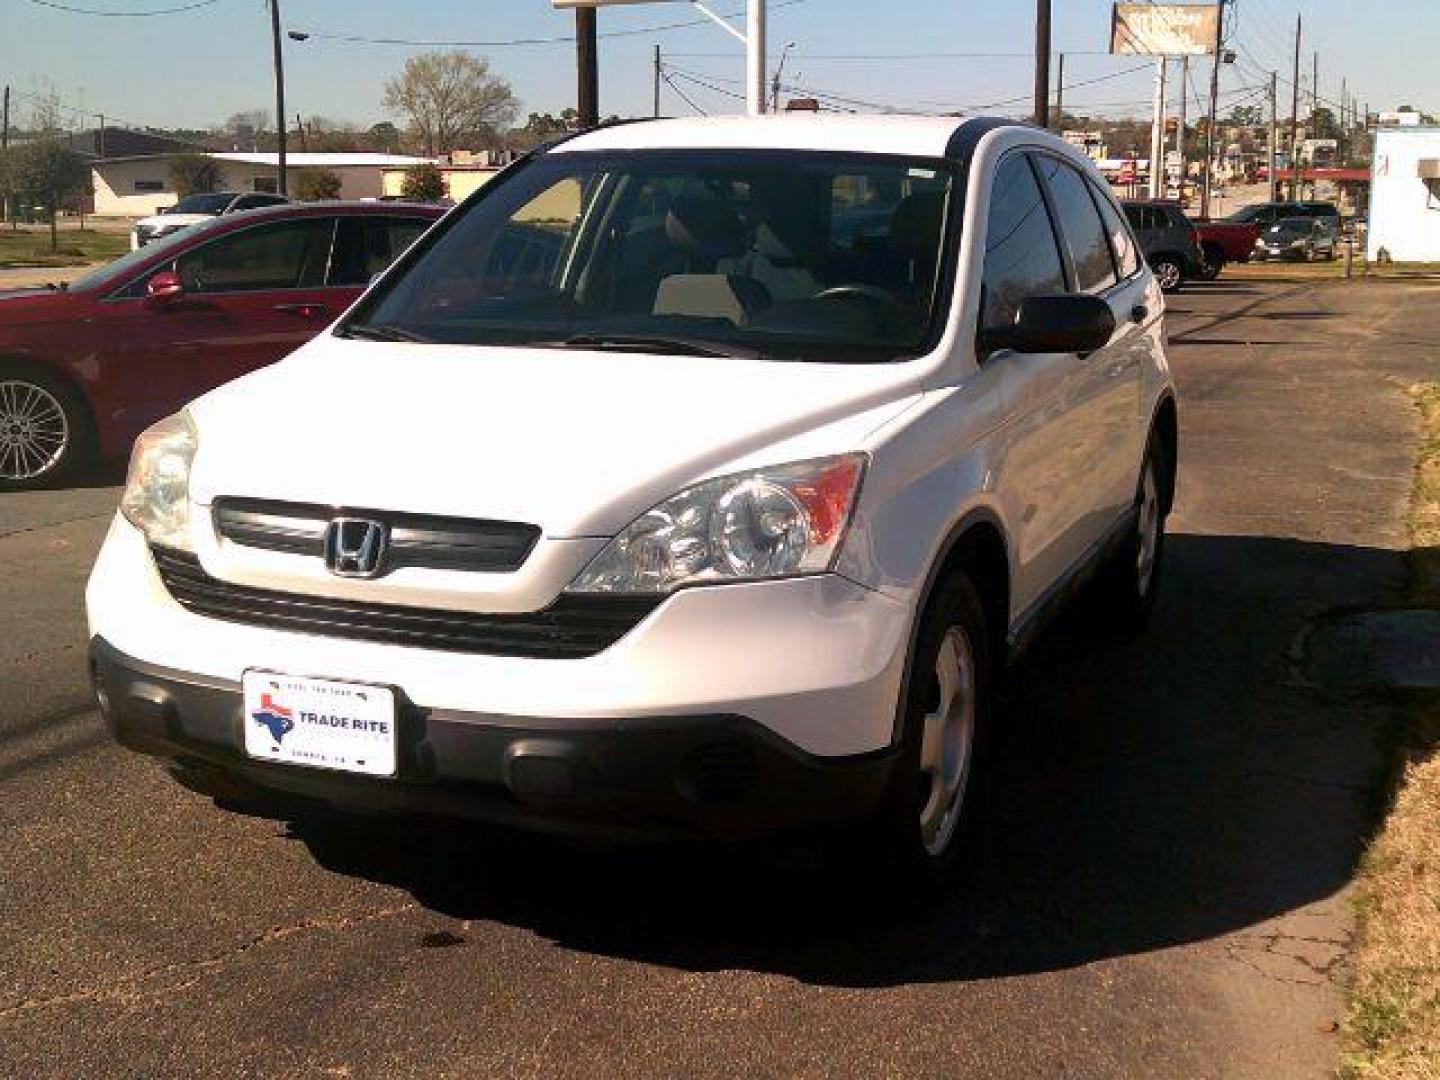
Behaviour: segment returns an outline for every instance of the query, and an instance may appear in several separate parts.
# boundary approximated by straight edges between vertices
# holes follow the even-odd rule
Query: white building
[[[93,211],[97,216],[134,217],[147,216],[175,203],[178,197],[168,172],[174,153],[95,158],[90,161],[94,191]],[[309,170],[327,170],[341,177],[341,199],[379,198],[384,192],[385,171],[403,169],[430,159],[380,153],[298,152],[287,154],[287,185],[293,191],[299,176]],[[274,192],[277,187],[277,155],[273,153],[213,153],[206,155],[216,160],[222,172],[221,190]]]
[[[1374,261],[1384,251],[1390,259],[1403,262],[1440,261],[1440,127],[1406,126],[1376,130],[1372,170],[1367,259]]]

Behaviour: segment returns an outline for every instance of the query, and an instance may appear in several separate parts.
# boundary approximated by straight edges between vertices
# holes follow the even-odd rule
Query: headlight
[[[125,518],[142,531],[151,543],[191,551],[189,500],[188,488],[191,465],[198,445],[197,435],[187,413],[181,412],[158,422],[139,436],[133,449],[120,509]]]
[[[568,588],[575,592],[662,593],[690,584],[772,578],[828,571],[833,565],[848,526],[865,465],[865,455],[850,454],[775,467],[704,481],[664,501],[629,525],[602,550]]]

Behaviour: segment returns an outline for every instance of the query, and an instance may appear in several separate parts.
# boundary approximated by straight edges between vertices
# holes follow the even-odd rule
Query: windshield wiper
[[[409,330],[393,325],[350,324],[337,331],[337,336],[373,341],[417,343],[433,343],[433,339]]]
[[[719,343],[679,337],[637,334],[615,334],[593,333],[572,335],[562,341],[535,343],[551,347],[564,347],[657,353],[671,355],[684,355],[727,358],[758,359],[763,355],[760,350],[739,344]]]

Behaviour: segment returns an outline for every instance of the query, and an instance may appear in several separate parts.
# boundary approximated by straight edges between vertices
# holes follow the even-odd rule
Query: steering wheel
[[[811,299],[818,300],[851,297],[867,300],[884,306],[898,312],[907,311],[907,305],[893,293],[881,287],[864,283],[845,283],[827,288],[814,295]]]

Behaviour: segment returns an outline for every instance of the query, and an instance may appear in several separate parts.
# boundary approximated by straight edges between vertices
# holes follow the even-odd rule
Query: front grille
[[[661,598],[599,595],[564,596],[542,611],[520,614],[480,614],[342,600],[231,584],[207,575],[195,555],[153,546],[151,552],[166,589],[185,609],[211,618],[296,632],[456,652],[535,658],[572,659],[594,655],[620,639],[658,606]]]
[[[339,509],[320,505],[243,498],[218,498],[211,513],[218,534],[226,540],[246,546],[323,558],[326,528],[335,517],[359,517],[384,523],[389,529],[389,542],[382,571],[405,567],[491,572],[513,572],[523,564],[540,537],[541,529],[529,524],[365,510]]]

